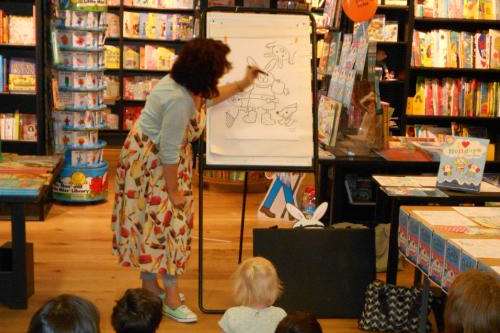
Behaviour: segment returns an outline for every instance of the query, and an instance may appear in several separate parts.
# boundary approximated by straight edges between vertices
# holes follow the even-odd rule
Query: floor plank
[[[110,324],[110,314],[115,301],[127,288],[140,286],[137,271],[119,267],[111,252],[110,216],[112,204],[110,200],[103,203],[84,206],[78,206],[55,204],[52,209],[45,223],[30,222],[27,226],[27,239],[35,245],[35,295],[30,298],[28,310],[11,310],[0,304],[0,332],[10,333],[26,331],[31,316],[45,301],[61,293],[77,294],[93,301],[101,311],[101,326],[104,332],[112,332]],[[236,267],[239,229],[241,194],[208,192],[205,198],[206,215],[205,220],[206,276],[205,293],[206,307],[225,307],[231,304],[228,278]],[[192,325],[178,324],[166,318],[162,323],[160,332],[202,332],[206,333],[219,332],[217,322],[220,316],[201,314],[197,306],[197,238],[188,270],[180,284],[187,297],[187,302],[200,316],[199,323]],[[271,226],[269,222],[256,220],[256,211],[263,194],[252,194],[248,196],[247,213],[247,226],[244,241],[244,257],[251,256],[251,228]],[[335,320],[321,320],[325,332],[352,333],[359,331],[355,320]],[[0,244],[10,238],[10,223],[0,222]],[[113,166],[118,154],[118,150],[106,150],[106,156]],[[403,283],[408,284],[412,272],[407,269],[400,275]],[[109,198],[113,195],[110,191]]]

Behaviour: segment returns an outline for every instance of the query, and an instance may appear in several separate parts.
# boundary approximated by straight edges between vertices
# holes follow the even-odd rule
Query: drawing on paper
[[[294,65],[294,55],[285,47],[274,42],[266,44],[266,49],[264,57],[269,59],[263,68],[251,57],[247,57],[247,65],[254,66],[264,69],[267,75],[259,74],[253,85],[245,92],[234,96],[231,100],[236,108],[226,112],[226,127],[231,128],[239,116],[244,123],[253,124],[258,123],[268,126],[279,126],[290,127],[295,124],[296,120],[294,115],[297,111],[298,103],[292,103],[283,107],[280,104],[280,96],[288,96],[290,92],[285,83],[275,76],[275,69],[283,69],[285,65]]]

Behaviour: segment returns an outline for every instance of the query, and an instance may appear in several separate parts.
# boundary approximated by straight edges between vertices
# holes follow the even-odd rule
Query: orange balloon
[[[343,9],[345,13],[352,21],[356,22],[360,22],[370,20],[374,16],[377,9],[378,3],[377,5],[377,0],[343,0],[342,5]]]

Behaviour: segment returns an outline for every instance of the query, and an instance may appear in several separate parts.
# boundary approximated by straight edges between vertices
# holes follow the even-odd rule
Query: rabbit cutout
[[[298,220],[293,226],[293,228],[306,227],[318,227],[320,228],[325,226],[320,220],[326,212],[329,203],[324,202],[316,208],[311,218],[307,219],[301,211],[295,206],[288,203],[287,202],[286,207],[290,215],[291,215]]]

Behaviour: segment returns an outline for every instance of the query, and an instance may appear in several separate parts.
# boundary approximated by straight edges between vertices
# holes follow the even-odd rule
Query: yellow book
[[[104,60],[106,69],[119,69],[120,67],[120,48],[115,46],[109,45],[105,45]]]
[[[20,120],[20,115],[18,111],[16,111],[14,115],[14,119],[13,134],[13,139],[15,140],[19,140],[19,136]]]
[[[479,0],[464,0],[463,13],[463,17],[466,19],[478,19],[479,17]]]
[[[157,53],[158,61],[157,66],[159,70],[170,70],[172,66],[173,62],[172,60],[175,54],[173,51],[167,48],[163,47],[158,47],[157,49]]]
[[[483,0],[483,8],[482,19],[491,20],[495,20],[496,18],[496,14],[494,8],[494,1],[498,1],[496,0]]]
[[[124,49],[124,68],[131,69],[136,69],[140,68],[140,58],[139,49],[136,47],[129,46],[125,46]]]
[[[413,99],[413,115],[425,115],[425,86],[424,79],[419,77],[418,79],[417,77],[416,91],[415,95]]]
[[[146,26],[146,38],[149,39],[157,39],[157,29],[156,25],[157,21],[157,14],[153,13],[149,13],[148,16]]]
[[[414,113],[413,109],[414,97],[409,97],[407,98],[406,113],[408,115],[413,115]]]
[[[495,144],[491,143],[488,146],[487,152],[487,156],[486,160],[489,161],[494,161],[495,159]]]

